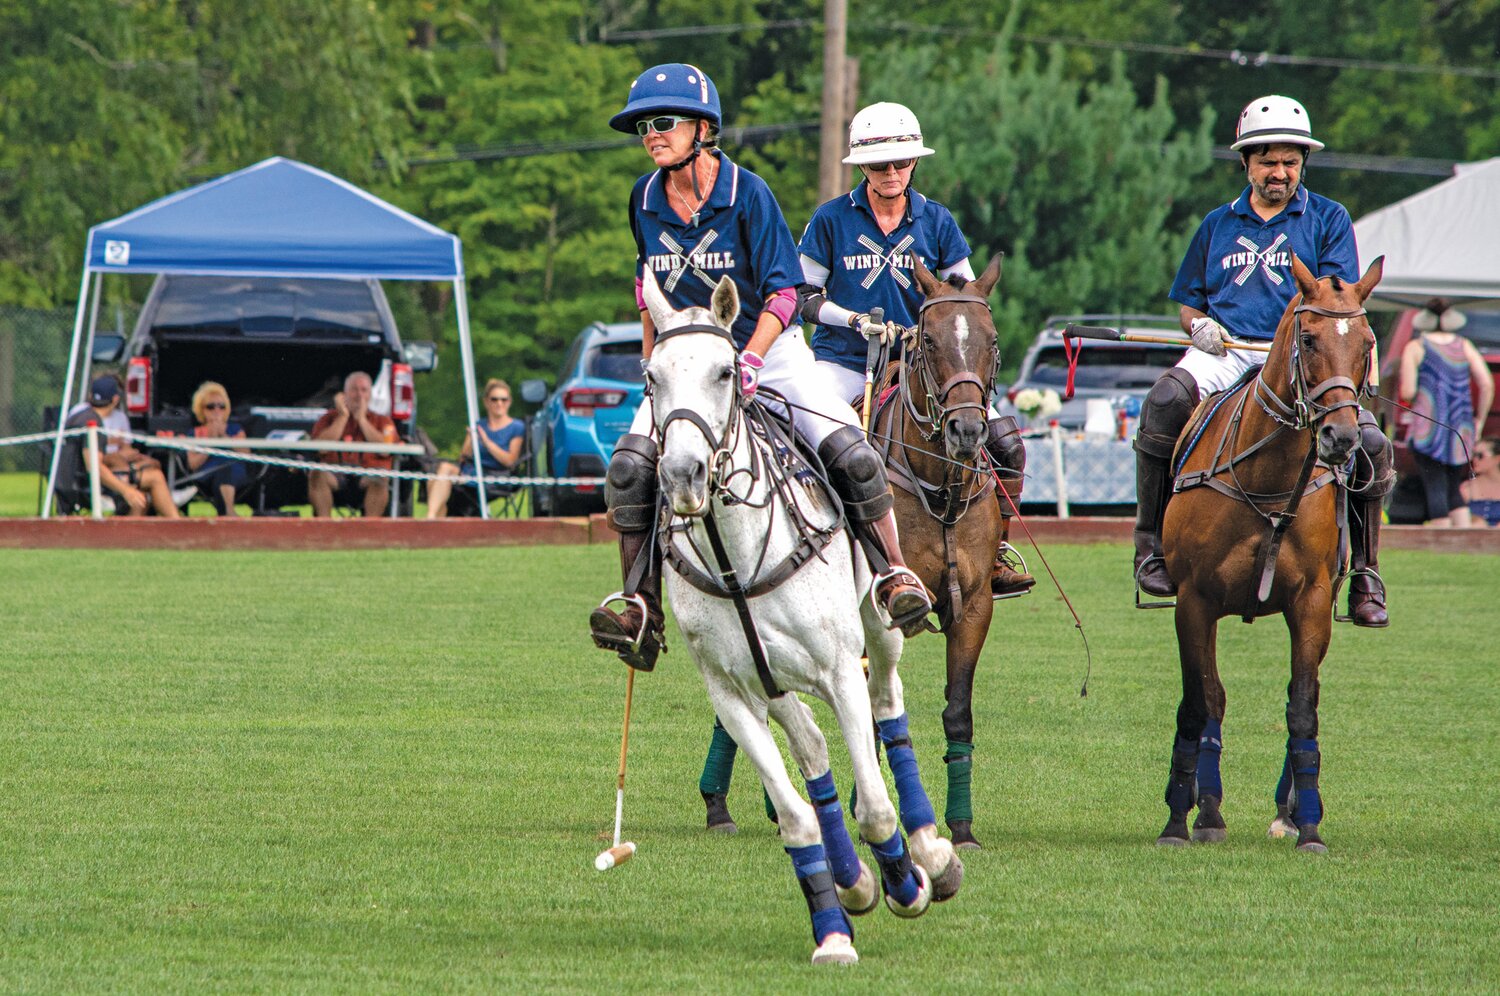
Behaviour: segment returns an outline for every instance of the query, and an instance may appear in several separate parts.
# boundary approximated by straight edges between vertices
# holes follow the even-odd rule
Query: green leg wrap
[[[763,799],[765,812],[767,817],[771,822],[775,823],[779,822],[778,815],[768,793],[763,789]]]
[[[973,820],[971,786],[973,744],[948,740],[944,759],[947,775],[947,798],[944,816],[946,822],[957,820]]]
[[[700,780],[700,792],[707,794],[727,795],[730,786],[737,746],[716,716],[711,740]]]

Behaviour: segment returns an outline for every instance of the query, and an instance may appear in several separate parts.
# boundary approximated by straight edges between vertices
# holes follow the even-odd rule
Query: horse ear
[[[1315,296],[1317,289],[1317,279],[1294,252],[1292,256],[1292,273],[1305,302],[1311,299]]]
[[[995,254],[982,273],[971,286],[982,297],[988,297],[1000,279],[1004,252]]]
[[[942,286],[942,281],[938,280],[925,266],[917,253],[913,252],[911,256],[912,262],[912,271],[919,288],[925,297],[930,298],[938,287]]]
[[[1384,256],[1382,255],[1374,260],[1367,269],[1355,288],[1358,293],[1361,302],[1365,301],[1381,279],[1383,272],[1383,266]]]
[[[652,270],[648,267],[644,271],[644,275],[642,279],[642,296],[655,328],[660,329],[664,328],[672,313],[670,306],[662,293]]]
[[[726,275],[722,277],[713,292],[711,300],[712,309],[716,323],[722,328],[729,329],[738,315],[740,308],[738,292],[733,280]]]

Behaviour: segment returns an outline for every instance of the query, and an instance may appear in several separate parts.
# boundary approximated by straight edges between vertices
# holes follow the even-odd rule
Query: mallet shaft
[[[1142,343],[1156,343],[1189,347],[1193,345],[1192,340],[1186,337],[1165,335],[1153,335],[1142,333],[1127,333],[1113,328],[1070,325],[1066,327],[1064,334],[1073,338],[1084,338],[1123,342]],[[1233,341],[1225,344],[1227,349],[1233,349],[1269,353],[1271,349],[1271,343]]]
[[[879,355],[881,340],[869,339],[867,343],[867,359],[866,363],[863,414],[863,427],[867,436],[872,418],[874,375],[874,371]],[[883,321],[883,308],[872,308],[869,313],[872,322],[878,323]]]
[[[620,841],[623,807],[623,791],[625,783],[626,762],[628,742],[628,734],[632,704],[635,668],[628,668],[624,710],[617,782],[617,795],[613,843],[618,849]]]

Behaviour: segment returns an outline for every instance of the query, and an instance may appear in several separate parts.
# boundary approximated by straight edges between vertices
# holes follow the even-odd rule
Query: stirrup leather
[[[1140,586],[1140,578],[1141,572],[1146,566],[1154,561],[1164,561],[1163,557],[1152,555],[1143,560],[1134,572],[1135,592],[1135,608],[1140,609],[1154,609],[1175,608],[1176,604],[1175,598],[1170,600],[1142,601],[1142,590]],[[1148,593],[1148,597],[1155,599],[1159,596],[1153,596]]]
[[[1383,579],[1374,568],[1365,567],[1352,569],[1339,574],[1335,579],[1332,592],[1333,616],[1334,622],[1353,622],[1353,614],[1347,611],[1341,615],[1338,609],[1341,591],[1345,583],[1358,576],[1365,576],[1373,578],[1383,595],[1386,590]]]
[[[645,599],[639,594],[627,594],[622,591],[617,591],[602,600],[597,609],[608,609],[612,602],[620,602],[639,609],[642,622],[638,631],[627,643],[615,634],[601,634],[591,628],[591,635],[601,648],[614,650],[624,653],[638,653],[650,629],[650,613]],[[622,619],[624,614],[617,613]]]
[[[1016,573],[1029,575],[1030,571],[1023,556],[1020,551],[1007,541],[1002,541],[997,550],[996,561]],[[991,594],[992,600],[997,601],[1021,597],[1030,594],[1036,585],[1033,577],[1033,584],[1025,589],[1004,594]]]

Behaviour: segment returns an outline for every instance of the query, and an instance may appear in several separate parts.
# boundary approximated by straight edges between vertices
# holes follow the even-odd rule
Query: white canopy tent
[[[1386,256],[1382,280],[1372,295],[1395,307],[1417,307],[1434,296],[1469,302],[1500,301],[1500,191],[1500,157],[1456,166],[1453,178],[1363,217],[1354,226],[1363,267],[1380,255]]]
[[[437,281],[453,283],[470,431],[477,432],[478,408],[460,239],[333,175],[294,160],[276,157],[169,196],[90,229],[56,439],[41,515],[49,516],[63,441],[63,416],[68,411],[80,363],[90,362],[104,274],[135,273]],[[481,481],[481,515],[489,517]],[[473,452],[484,452],[476,437]]]

